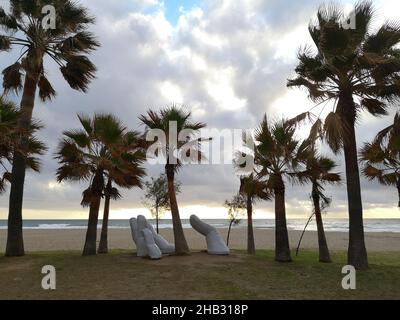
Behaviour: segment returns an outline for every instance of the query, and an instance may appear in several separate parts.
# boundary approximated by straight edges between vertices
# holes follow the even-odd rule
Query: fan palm
[[[110,200],[119,200],[121,197],[119,190],[112,185],[114,184],[121,188],[130,189],[134,187],[142,188],[142,183],[141,178],[145,176],[145,170],[140,166],[145,160],[144,148],[146,144],[143,138],[138,132],[131,131],[124,134],[121,144],[113,148],[112,158],[115,166],[110,166],[106,172],[106,174],[108,181],[104,189],[104,198],[105,200],[100,241],[98,249],[98,253],[108,253],[108,225],[110,206]]]
[[[373,8],[371,2],[365,1],[356,4],[354,13],[356,28],[352,29],[344,25],[346,21],[351,20],[354,16],[346,16],[340,9],[330,5],[319,9],[316,23],[310,23],[309,31],[317,49],[315,53],[309,46],[299,52],[299,64],[296,69],[298,77],[288,81],[288,87],[304,87],[312,100],[319,103],[333,101],[334,106],[333,110],[325,119],[324,131],[326,140],[334,152],[344,150],[349,211],[350,236],[349,238],[348,263],[359,269],[364,269],[368,267],[368,261],[364,238],[363,215],[360,186],[360,182],[355,131],[356,120],[361,110],[365,110],[373,115],[377,116],[386,114],[388,105],[400,96],[400,50],[397,46],[400,41],[400,23],[386,23],[375,32],[371,32],[371,23],[373,16]]]
[[[268,201],[272,199],[272,195],[270,191],[266,186],[265,182],[259,179],[252,173],[251,175],[242,177],[241,176],[240,193],[245,196],[246,200],[247,217],[248,225],[247,229],[248,233],[247,240],[247,252],[252,255],[256,253],[254,236],[253,223],[253,204],[258,200],[266,200]]]
[[[398,207],[400,207],[400,114],[395,114],[394,123],[380,132],[378,134],[373,142],[364,144],[364,145],[361,151],[361,159],[364,165],[363,168],[363,174],[370,180],[375,180],[384,185],[397,187],[399,200]]]
[[[314,210],[313,215],[315,215],[317,227],[319,250],[319,262],[331,262],[331,259],[326,239],[322,218],[322,210],[330,205],[331,201],[324,193],[325,189],[324,184],[339,184],[341,180],[340,174],[331,172],[336,166],[334,161],[328,158],[317,155],[315,151],[312,151],[305,162],[306,170],[298,175],[304,182],[308,181],[311,182],[312,186],[311,198],[313,203]]]
[[[111,200],[118,200],[121,198],[121,194],[117,188],[113,187],[112,179],[108,177],[108,181],[104,189],[104,207],[102,225],[100,240],[98,248],[98,253],[103,254],[108,253],[108,224],[109,220],[110,204]]]
[[[146,131],[157,130],[161,131],[165,136],[164,141],[158,140],[159,149],[161,150],[159,156],[164,157],[165,161],[165,172],[167,176],[168,184],[168,191],[172,216],[176,254],[181,255],[189,254],[189,248],[187,244],[181,223],[174,182],[175,175],[184,164],[193,160],[197,162],[202,155],[201,150],[201,139],[195,138],[199,131],[206,126],[204,123],[191,121],[191,113],[177,106],[174,105],[163,109],[158,113],[150,110],[139,118],[146,127]],[[183,134],[185,139],[176,139]],[[179,140],[172,143],[174,139]],[[183,158],[188,159],[183,162]]]
[[[84,248],[83,255],[96,255],[96,246],[98,217],[101,200],[104,194],[111,199],[117,193],[112,188],[112,182],[122,187],[129,188],[136,186],[141,186],[140,179],[144,174],[144,169],[140,166],[144,160],[143,141],[136,132],[127,132],[125,128],[117,118],[110,114],[97,114],[91,119],[85,116],[78,116],[83,129],[67,131],[63,133],[64,137],[59,146],[56,155],[60,165],[57,171],[57,178],[60,183],[65,180],[78,181],[90,181],[90,186],[83,193],[82,206],[90,206],[88,226]],[[108,220],[109,201],[105,209],[106,224]],[[105,184],[107,178],[110,180]]]
[[[12,164],[14,151],[19,149],[22,154],[22,151],[18,143],[17,137],[23,132],[16,127],[20,116],[20,113],[12,102],[6,100],[2,97],[0,97],[0,172],[2,172],[0,179],[0,195],[6,191],[6,184],[12,182],[12,176],[10,168]],[[34,133],[41,128],[40,124],[36,122],[32,122],[30,127],[27,131],[27,147],[23,154],[27,168],[39,172],[40,168],[40,163],[36,155],[43,155],[46,150],[46,146],[34,136]]]
[[[297,181],[297,173],[301,172],[301,168],[308,154],[308,144],[296,139],[295,135],[298,119],[276,121],[275,123],[270,123],[265,115],[260,125],[255,131],[255,142],[254,157],[255,169],[257,176],[264,179],[267,187],[272,190],[275,200],[275,220],[276,226],[275,230],[276,234],[275,241],[275,259],[280,262],[291,262],[291,258],[286,219],[285,192],[285,179],[289,179],[293,181]]]
[[[56,93],[47,76],[44,66],[45,56],[49,57],[57,63],[64,78],[72,88],[84,92],[88,89],[88,85],[95,75],[96,68],[85,55],[98,47],[98,43],[90,32],[87,32],[87,27],[95,21],[88,13],[86,9],[80,6],[75,1],[65,0],[50,1],[46,0],[10,0],[10,9],[8,13],[0,6],[0,25],[4,32],[0,34],[0,51],[9,51],[15,47],[19,47],[22,53],[14,63],[3,70],[3,86],[6,92],[13,90],[17,92],[22,91],[21,108],[21,116],[18,122],[18,127],[24,129],[29,128],[34,107],[36,92],[39,91],[39,97],[44,101],[52,99]],[[22,207],[26,165],[24,156],[17,152],[14,156],[12,172],[13,178],[11,186],[9,210],[9,223],[6,256],[19,256],[24,254],[24,250],[22,234]],[[42,27],[42,7],[50,4],[56,9],[56,29],[46,29]],[[27,142],[26,135],[21,135],[21,147],[26,148]]]

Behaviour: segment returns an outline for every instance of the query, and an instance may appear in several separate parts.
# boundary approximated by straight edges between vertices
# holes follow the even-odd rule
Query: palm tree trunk
[[[338,109],[342,117],[342,121],[344,132],[343,140],[346,170],[346,178],[348,199],[349,221],[349,236],[348,259],[348,264],[353,266],[359,270],[368,269],[368,260],[364,237],[363,212],[360,183],[358,159],[355,129],[355,122],[356,114],[354,102],[351,94],[342,93],[339,98]]]
[[[400,209],[400,178],[397,179],[397,183],[398,197],[399,199],[398,206]]]
[[[320,197],[317,191],[316,192],[316,187],[314,183],[313,185],[313,190],[312,195],[313,201],[316,220],[317,226],[318,239],[319,249],[319,261],[322,262],[326,263],[330,263],[331,261],[330,255],[326,239],[322,218],[320,204]]]
[[[167,176],[168,184],[168,191],[172,216],[173,226],[175,245],[175,254],[180,255],[186,255],[190,253],[184,233],[179,213],[174,183],[174,165],[168,164],[165,166]]]
[[[307,229],[307,228],[311,221],[314,216],[314,212],[309,218],[306,223],[304,228],[302,232],[296,249],[296,256],[298,256],[301,244],[302,241],[305,233]]]
[[[159,234],[159,209],[157,205],[156,210],[156,226],[157,234]]]
[[[98,216],[100,207],[102,192],[104,184],[103,172],[100,170],[98,170],[95,176],[91,187],[93,194],[93,198],[90,205],[89,217],[85,243],[82,255],[84,256],[91,255],[96,255],[97,228],[98,222]]]
[[[103,217],[101,234],[100,241],[98,249],[98,253],[101,254],[107,254],[108,252],[108,227],[109,217],[110,205],[111,195],[110,195],[112,187],[112,183],[111,179],[109,179],[106,187],[105,200]]]
[[[275,236],[275,260],[279,262],[292,262],[289,243],[286,218],[285,199],[285,187],[281,176],[276,176],[276,185],[274,189],[275,199],[275,220],[276,225]]]
[[[247,229],[248,233],[248,237],[247,250],[248,254],[254,255],[256,253],[253,226],[253,216],[252,218],[253,212],[253,204],[252,197],[248,195],[247,196],[247,207],[248,223],[248,227]]]
[[[26,162],[24,156],[17,152],[14,152],[12,171],[12,178],[10,191],[9,204],[8,227],[7,242],[5,256],[24,256],[23,230],[23,224],[22,213],[24,189]],[[30,127],[34,106],[39,74],[37,73],[26,73],[21,105],[21,110],[22,114],[18,124],[19,129],[25,130]],[[21,149],[24,150],[27,146],[27,139],[23,137],[21,139]]]

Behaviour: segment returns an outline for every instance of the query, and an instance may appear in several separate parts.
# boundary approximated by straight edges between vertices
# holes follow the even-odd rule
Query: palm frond
[[[60,69],[65,79],[72,88],[83,92],[87,92],[88,86],[91,81],[95,78],[95,74],[97,70],[95,66],[86,56],[78,55],[67,55],[66,58],[67,64],[61,67]]]
[[[7,91],[14,90],[17,94],[22,88],[22,67],[20,63],[16,62],[3,70],[2,75],[3,73],[3,87],[6,93]]]
[[[42,101],[51,100],[55,97],[56,93],[54,89],[49,81],[44,74],[42,74],[39,79],[38,83],[39,93],[39,97],[40,97]]]
[[[334,112],[332,112],[326,117],[325,121],[324,126],[325,137],[326,141],[334,153],[338,153],[341,149],[343,146],[343,141],[344,131],[342,126],[342,122],[341,118],[339,114]]]

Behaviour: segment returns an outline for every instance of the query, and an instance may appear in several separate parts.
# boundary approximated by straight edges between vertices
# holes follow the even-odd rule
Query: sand
[[[24,234],[25,250],[29,252],[40,251],[77,250],[82,250],[85,237],[85,230],[24,230]],[[366,233],[366,243],[368,251],[400,251],[400,233]],[[135,249],[129,229],[109,229],[109,249]],[[255,229],[256,249],[274,249],[274,230]],[[330,250],[347,250],[348,240],[348,234],[341,232],[327,232],[327,239]],[[233,229],[231,233],[230,247],[233,249],[245,249],[247,245],[247,229],[242,227]],[[191,229],[185,229],[185,234],[189,245],[192,250],[204,250],[206,247],[205,238]],[[305,235],[302,242],[302,248],[312,249],[318,247],[316,232],[308,231]],[[289,231],[290,243],[293,248],[296,248],[301,232],[299,231]],[[0,252],[4,252],[6,241],[6,230],[0,230]],[[172,242],[173,240],[173,233],[171,229],[164,229],[160,232],[165,238]],[[222,236],[226,238],[227,230],[219,229]]]

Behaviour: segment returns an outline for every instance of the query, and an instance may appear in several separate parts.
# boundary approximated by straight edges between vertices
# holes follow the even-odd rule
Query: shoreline
[[[38,232],[57,231],[63,232],[64,231],[79,231],[86,232],[87,227],[79,227],[57,228],[43,228],[31,227],[23,228],[23,232],[38,231]],[[378,235],[387,234],[400,235],[400,232],[390,231],[364,231],[365,235],[369,235],[380,234]],[[276,228],[264,227],[253,227],[255,234],[257,231],[269,231],[274,232]],[[247,236],[247,226],[243,226],[239,227],[232,227],[231,233],[240,231],[244,232],[245,229]],[[127,230],[131,231],[129,227],[117,227],[109,226],[108,230]],[[324,231],[326,234],[333,233],[345,234],[349,231],[335,230]],[[166,228],[160,228],[160,234],[163,234],[163,230],[167,233],[173,232],[173,227],[168,227]],[[304,230],[292,229],[288,229],[288,233],[294,232],[295,233],[300,233]],[[222,233],[227,232],[225,227],[221,228],[216,227],[217,231]],[[306,233],[316,233],[318,230],[311,229],[307,229]],[[191,228],[187,228],[183,227],[184,232],[191,232],[194,230]],[[7,228],[0,228],[0,240],[1,238],[1,232],[7,232]],[[101,224],[98,227],[98,232],[101,233]]]
[[[24,229],[24,239],[26,252],[49,251],[82,250],[84,242],[86,229]],[[388,232],[370,232],[365,234],[367,250],[373,252],[400,252],[400,233]],[[109,228],[109,249],[130,249],[133,251],[136,249],[129,228],[123,229]],[[261,249],[270,250],[274,249],[275,239],[275,231],[270,229],[255,228],[254,232],[256,249]],[[347,250],[348,242],[348,233],[344,232],[327,231],[326,235],[329,248],[333,251],[343,251]],[[247,245],[247,231],[246,227],[238,227],[231,230],[230,245],[230,249],[245,250]],[[204,237],[196,232],[192,229],[183,229],[190,249],[196,251],[206,249],[206,242]],[[303,249],[318,249],[317,231],[307,231],[304,236],[301,247]],[[302,231],[293,230],[289,230],[289,237],[291,248],[295,250]],[[6,241],[7,231],[3,229],[0,232],[0,253],[4,252]],[[169,242],[173,242],[173,233],[172,229],[160,229],[160,234],[166,238]],[[226,240],[227,229],[217,229],[222,237]],[[97,237],[100,238],[100,230]]]

